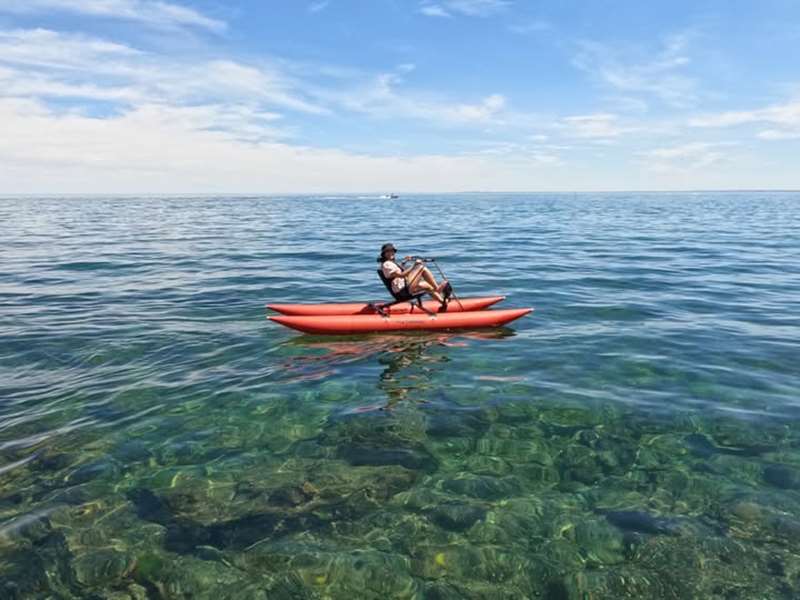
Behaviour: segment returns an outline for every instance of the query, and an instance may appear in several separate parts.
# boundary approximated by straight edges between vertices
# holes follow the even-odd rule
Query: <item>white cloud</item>
[[[757,134],[758,139],[771,140],[785,140],[800,139],[800,129],[794,130],[795,131],[769,129],[761,131]]]
[[[699,97],[696,80],[678,72],[692,62],[688,53],[690,34],[679,34],[668,37],[662,41],[661,48],[653,55],[642,54],[641,49],[628,47],[616,47],[589,41],[579,43],[580,50],[573,60],[574,65],[599,81],[619,92],[627,94],[639,93],[655,97],[672,106],[679,107],[692,106]]]
[[[598,144],[611,143],[632,132],[653,134],[652,123],[634,122],[609,103],[605,110],[569,116],[514,113],[506,96],[491,91],[467,98],[410,87],[403,79],[416,68],[410,63],[397,65],[393,72],[376,75],[353,69],[323,67],[268,59],[252,64],[221,58],[169,56],[90,36],[36,29],[0,31],[0,191],[126,191],[130,192],[257,191],[311,191],[501,189],[573,189],[580,178],[560,169],[569,158],[571,173],[579,173],[581,152],[585,159]],[[315,148],[297,143],[298,127],[314,127],[317,117],[335,113],[343,119],[364,116],[390,124],[405,119],[442,127],[483,138],[470,152],[452,155],[411,153],[382,158],[358,153]],[[621,163],[633,156],[655,173],[694,173],[696,182],[724,162],[731,148],[701,141],[670,145],[637,154],[620,144],[610,146],[608,155]],[[766,125],[758,135],[765,139],[797,138],[799,105],[791,103],[754,111],[742,111],[697,118],[695,126],[761,122]],[[664,68],[678,68],[683,62],[678,43],[661,57]],[[613,178],[614,174],[597,173],[585,180],[588,187]],[[440,146],[463,150],[464,144],[454,136]],[[303,120],[291,121],[291,112],[300,112]],[[489,136],[501,141],[487,148]],[[616,186],[623,189],[628,179],[620,179]],[[681,132],[668,131],[678,141]]]
[[[67,12],[87,16],[135,21],[156,27],[172,28],[181,27],[196,27],[216,32],[226,30],[227,24],[220,20],[208,17],[191,8],[158,0],[4,0],[0,5],[0,12],[23,14],[30,13]]]
[[[419,10],[424,15],[434,17],[450,17],[454,15],[460,15],[472,17],[488,17],[503,11],[507,9],[512,3],[508,0],[441,0],[440,2],[434,3],[428,1],[424,1]]]
[[[335,91],[318,89],[315,93],[328,104],[335,105],[348,111],[365,114],[382,119],[416,119],[444,125],[466,125],[492,122],[502,114],[506,105],[506,98],[499,94],[492,94],[475,103],[456,102],[427,93],[421,92],[400,90],[399,86],[403,80],[397,73],[383,73],[366,84],[349,89]]]
[[[116,100],[129,103],[204,104],[230,104],[263,105],[271,110],[285,109],[312,114],[324,114],[327,110],[303,95],[299,84],[282,73],[277,67],[265,65],[251,66],[228,60],[185,61],[142,52],[130,47],[87,36],[66,34],[39,29],[0,32],[0,65],[4,86],[0,90],[0,96],[75,97],[101,101]]]
[[[618,116],[611,114],[600,113],[596,114],[572,116],[562,119],[562,125],[566,130],[568,134],[579,138],[602,139],[614,138],[627,131],[618,125]]]
[[[425,5],[420,8],[420,13],[426,16],[433,17],[437,17],[448,18],[452,16],[447,12],[444,8],[439,5]]]
[[[461,102],[426,93],[400,90],[401,74],[413,71],[413,64],[399,65],[396,72],[379,76],[365,86],[357,84],[364,74],[353,71],[324,80],[334,87],[323,88],[308,65],[299,70],[308,81],[293,78],[290,63],[248,65],[229,60],[169,57],[96,38],[43,30],[0,31],[0,122],[4,123],[0,144],[0,189],[18,191],[25,182],[35,182],[39,190],[66,191],[114,190],[121,191],[196,191],[206,189],[293,191],[332,189],[370,189],[371,185],[393,189],[407,189],[411,180],[421,190],[450,185],[484,187],[495,173],[506,173],[509,183],[530,177],[531,165],[555,164],[545,151],[527,153],[525,169],[509,156],[507,165],[486,163],[490,158],[476,154],[453,156],[405,156],[387,159],[287,144],[292,125],[281,112],[292,110],[315,115],[328,114],[332,109],[354,111],[385,119],[405,118],[455,126],[478,126],[496,121],[506,109],[506,98],[494,93],[474,102]],[[80,102],[49,103],[62,97]],[[441,179],[443,172],[452,174],[452,180]]]
[[[639,98],[624,96],[609,96],[602,99],[603,104],[613,108],[610,109],[618,112],[629,113],[636,113],[643,114],[648,112],[649,106],[647,102]]]
[[[694,142],[690,143],[656,149],[641,153],[645,163],[645,167],[649,170],[662,173],[695,171],[707,168],[726,159],[733,143],[715,143]]]
[[[745,111],[730,111],[712,115],[706,115],[692,119],[688,122],[692,127],[709,128],[722,128],[752,124],[766,124],[772,127],[757,133],[758,138],[766,140],[780,140],[800,138],[800,101],[793,101],[783,104],[775,105],[760,109]]]
[[[39,67],[47,67],[63,69],[77,69],[96,68],[99,62],[119,60],[141,55],[144,53],[127,46],[78,34],[65,34],[43,29],[34,29],[30,30],[0,30],[0,62]]]
[[[326,9],[330,4],[330,0],[323,0],[314,2],[309,5],[308,10],[311,13],[317,13],[322,11]]]
[[[283,109],[318,115],[328,114],[335,108],[387,119],[406,118],[445,124],[487,123],[496,120],[506,110],[506,98],[499,94],[491,94],[476,102],[461,102],[429,93],[403,89],[403,76],[417,68],[411,63],[400,64],[394,73],[385,73],[363,83],[364,73],[336,74],[332,85],[322,86],[312,70],[303,65],[304,79],[296,79],[285,72],[293,65],[266,64],[248,65],[225,59],[194,61],[165,57],[101,39],[38,29],[0,32],[0,66],[7,65],[2,78],[6,84],[0,96],[75,97],[105,101],[114,100],[131,103],[210,104],[240,103],[262,105],[271,111]]]
[[[178,107],[147,105],[102,118],[56,111],[33,99],[0,98],[0,121],[4,129],[0,141],[0,193],[262,193],[383,192],[388,189],[404,192],[440,192],[485,189],[508,190],[652,189],[655,184],[664,189],[764,186],[763,174],[740,169],[741,161],[727,160],[732,147],[704,143],[684,144],[661,148],[640,156],[649,170],[614,171],[597,168],[573,156],[581,149],[520,144],[455,155],[406,153],[383,157],[283,143],[254,135],[208,127],[209,122],[229,116],[230,106]],[[796,173],[785,170],[767,181],[769,186],[796,187]],[[239,121],[245,126],[254,122],[248,114]],[[563,165],[560,156],[570,156],[570,165]],[[273,122],[275,116],[265,115],[266,122]]]
[[[214,60],[207,62],[188,66],[174,65],[153,75],[152,85],[160,94],[178,101],[189,101],[193,98],[202,99],[231,99],[237,101],[258,101],[274,107],[314,114],[324,114],[328,112],[325,108],[303,97],[300,84],[292,81],[276,69],[244,65],[228,60]]]
[[[502,11],[509,7],[511,2],[507,0],[445,0],[444,4],[450,11],[463,14],[468,16],[485,17]]]
[[[471,105],[467,104],[463,104],[457,105],[451,108],[445,108],[445,113],[451,113],[456,120],[473,121],[484,121],[490,119],[503,109],[507,103],[505,99],[502,95],[494,94],[487,97],[480,103]]]
[[[145,106],[107,119],[55,113],[39,102],[16,99],[0,99],[0,121],[5,125],[0,141],[0,189],[7,193],[45,192],[68,193],[111,192],[137,193],[258,192],[262,193],[393,190],[414,191],[447,191],[494,188],[511,190],[557,188],[552,160],[545,155],[495,158],[477,155],[447,156],[435,154],[379,157],[265,141],[248,141],[224,131],[199,128],[208,118],[198,109],[177,109],[159,106]]]
[[[464,102],[425,92],[404,89],[402,75],[413,71],[415,66],[409,63],[399,65],[394,73],[383,74],[363,83],[364,73],[328,74],[324,86],[308,64],[296,70],[292,64],[275,62],[251,66],[225,59],[197,60],[167,57],[93,37],[37,29],[0,32],[0,96],[47,99],[60,98],[83,99],[89,106],[97,101],[117,104],[114,110],[119,111],[146,104],[170,106],[246,106],[259,113],[291,111],[315,115],[330,114],[332,110],[355,112],[386,120],[402,118],[450,126],[498,123],[506,110],[506,98],[499,94],[491,94],[475,102]],[[220,111],[210,111],[208,127],[220,127]],[[302,73],[302,80],[288,73],[287,69]],[[265,135],[275,135],[275,127],[265,128]],[[242,131],[244,125],[240,122],[235,129]]]
[[[531,21],[512,25],[507,29],[513,33],[521,35],[528,35],[545,32],[550,30],[554,27],[550,23],[540,20]]]
[[[694,127],[726,127],[755,122],[761,120],[760,115],[760,111],[731,111],[713,115],[709,115],[690,119],[689,124]]]
[[[520,144],[510,142],[491,145],[478,152],[484,155],[504,157],[506,160],[525,161],[534,164],[552,166],[561,166],[564,164],[561,158],[558,154]]]
[[[101,86],[85,83],[71,83],[57,80],[36,73],[23,73],[17,70],[0,66],[0,97],[14,97],[65,98],[88,99],[99,101],[131,102],[143,99],[136,89],[122,86]]]

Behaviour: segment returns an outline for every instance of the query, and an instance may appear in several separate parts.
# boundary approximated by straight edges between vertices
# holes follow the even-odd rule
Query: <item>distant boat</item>
[[[395,199],[400,197],[396,194],[385,194],[380,196],[381,199]]]

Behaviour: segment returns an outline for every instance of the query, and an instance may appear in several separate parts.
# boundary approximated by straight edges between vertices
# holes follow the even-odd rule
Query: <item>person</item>
[[[405,269],[395,261],[396,249],[392,243],[382,245],[380,256],[377,261],[381,263],[382,272],[385,278],[391,282],[391,289],[393,294],[398,300],[409,299],[414,295],[425,292],[441,303],[443,307],[447,305],[449,294],[452,289],[447,280],[437,283],[434,276],[421,260],[416,259],[411,267]],[[412,257],[406,256],[403,261],[409,261]]]

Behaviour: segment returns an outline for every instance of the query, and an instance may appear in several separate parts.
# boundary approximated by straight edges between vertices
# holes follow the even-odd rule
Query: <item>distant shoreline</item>
[[[377,192],[227,192],[204,193],[178,192],[169,193],[147,192],[143,193],[113,192],[70,193],[36,192],[24,193],[0,193],[0,199],[29,198],[96,198],[100,197],[109,198],[215,198],[222,197],[233,198],[256,197],[323,197],[338,196],[350,198],[362,197],[366,198],[386,199],[384,194]],[[425,192],[400,192],[397,199],[424,196],[479,195],[541,195],[546,194],[563,195],[610,194],[695,194],[760,193],[800,193],[800,189],[688,189],[686,190],[602,190],[580,191],[481,191]]]

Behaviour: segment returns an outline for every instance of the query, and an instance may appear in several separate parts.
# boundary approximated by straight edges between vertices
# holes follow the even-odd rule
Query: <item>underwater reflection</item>
[[[294,354],[283,362],[279,370],[288,374],[290,383],[318,380],[331,376],[350,364],[375,358],[384,367],[378,378],[377,387],[386,393],[388,400],[387,405],[364,407],[360,410],[390,409],[398,403],[408,399],[410,395],[428,388],[435,372],[450,360],[447,349],[467,348],[471,342],[504,340],[517,334],[510,328],[497,328],[493,330],[426,333],[404,333],[362,336],[316,336],[304,335],[285,342],[284,348]]]

